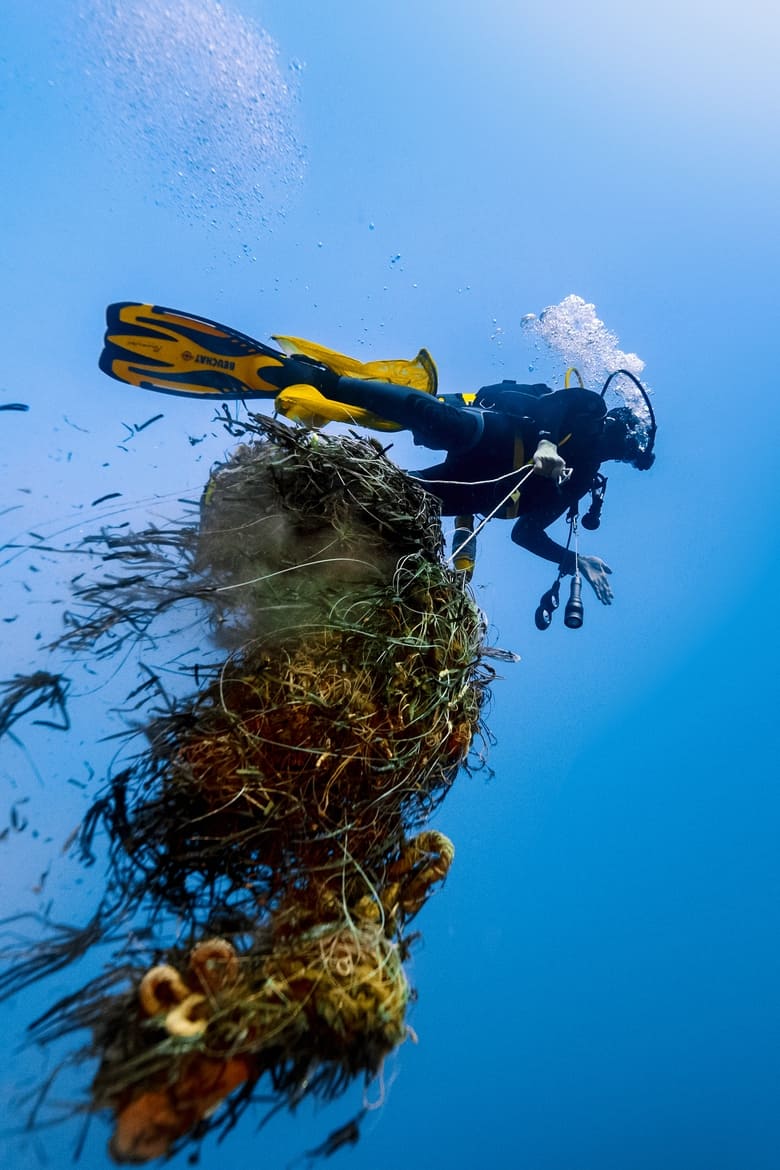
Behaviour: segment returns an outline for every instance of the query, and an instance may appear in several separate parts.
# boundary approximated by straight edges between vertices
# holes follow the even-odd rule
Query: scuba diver
[[[99,366],[111,376],[138,386],[175,393],[228,399],[273,398],[280,414],[315,427],[329,421],[349,422],[379,430],[410,430],[416,445],[447,452],[442,463],[411,473],[440,501],[443,515],[456,517],[451,561],[470,578],[474,563],[476,533],[493,517],[514,520],[511,536],[514,543],[558,566],[558,579],[543,597],[536,615],[537,627],[546,628],[557,605],[561,577],[573,576],[573,591],[565,622],[574,627],[581,625],[580,576],[586,579],[603,605],[611,604],[610,569],[599,556],[579,554],[576,538],[579,501],[590,492],[593,499],[581,523],[587,530],[597,529],[607,481],[599,469],[605,461],[625,462],[643,471],[654,463],[655,417],[645,389],[629,370],[612,373],[600,393],[569,384],[570,369],[564,390],[507,381],[481,388],[476,394],[438,395],[436,367],[425,349],[412,360],[363,363],[299,338],[275,337],[282,352],[206,319],[150,305],[124,302],[109,306],[107,334]],[[645,421],[628,405],[607,410],[604,393],[617,373],[629,377],[639,389],[648,411]],[[545,530],[565,513],[569,521],[569,541],[565,547],[553,540]],[[485,517],[475,530],[474,514]]]
[[[454,405],[419,391],[386,383],[340,376],[329,370],[294,369],[287,365],[265,375],[284,389],[288,378],[307,379],[325,398],[365,410],[408,429],[417,445],[448,452],[444,461],[413,473],[441,502],[443,515],[456,517],[454,548],[456,566],[471,575],[474,557],[472,532],[475,513],[514,520],[511,540],[532,553],[558,565],[562,576],[574,575],[578,569],[603,604],[610,605],[613,595],[608,579],[611,570],[600,557],[576,554],[553,540],[544,530],[578,503],[591,490],[595,494],[590,523],[596,518],[606,483],[599,470],[602,463],[613,459],[645,470],[654,462],[641,421],[628,406],[608,411],[602,395],[580,387],[554,391],[544,384],[524,385],[506,381],[480,389],[469,404]]]

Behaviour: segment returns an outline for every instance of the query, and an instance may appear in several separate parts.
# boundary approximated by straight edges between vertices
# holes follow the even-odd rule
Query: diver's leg
[[[461,452],[471,449],[481,437],[483,424],[481,412],[450,406],[424,392],[379,381],[340,377],[333,386],[327,384],[321,388],[325,396],[340,402],[365,409],[378,416],[396,423],[412,432],[415,443],[433,449]]]
[[[451,406],[424,392],[382,381],[339,376],[325,366],[297,356],[285,359],[278,367],[264,367],[263,376],[267,383],[281,390],[295,384],[311,385],[327,398],[343,404],[360,408],[411,431],[416,444],[434,449],[457,453],[468,451],[481,439],[484,428],[482,411]]]
[[[416,443],[432,449],[458,453],[470,450],[482,436],[484,425],[482,411],[451,406],[424,392],[382,381],[338,376],[326,367],[296,357],[286,360],[277,368],[264,368],[263,375],[267,382],[280,389],[299,383],[313,386],[328,399],[365,410],[411,431]]]

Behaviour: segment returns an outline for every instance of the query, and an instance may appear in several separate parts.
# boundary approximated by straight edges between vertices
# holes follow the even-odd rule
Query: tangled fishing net
[[[407,1033],[406,926],[452,863],[453,844],[424,824],[473,754],[489,672],[481,663],[483,620],[461,577],[444,564],[437,503],[391,463],[375,441],[352,436],[334,438],[253,416],[241,424],[225,416],[231,433],[242,440],[230,459],[213,472],[192,523],[137,533],[105,532],[87,539],[84,549],[110,566],[110,575],[78,588],[60,649],[105,657],[152,640],[160,618],[194,604],[220,650],[216,660],[193,671],[194,690],[146,711],[146,745],[109,777],[84,823],[79,846],[88,859],[104,834],[110,854],[104,894],[94,920],[83,931],[57,930],[4,979],[9,991],[82,953],[97,940],[121,941],[124,921],[140,911],[156,931],[147,962],[127,961],[125,948],[107,972],[48,1012],[34,1032],[44,1042],[86,1028],[92,1040],[74,1059],[98,1060],[89,1108],[114,1112],[113,1157],[124,1162],[161,1156],[213,1126],[233,1124],[261,1080],[292,1105],[308,1092],[333,1097],[357,1076],[372,1077]],[[52,677],[44,693],[18,677],[6,692],[5,719],[12,722],[37,702],[52,704]],[[182,944],[164,945],[174,915]]]

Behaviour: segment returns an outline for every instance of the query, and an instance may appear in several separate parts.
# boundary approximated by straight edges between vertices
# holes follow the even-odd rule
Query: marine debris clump
[[[452,862],[452,842],[424,825],[474,751],[490,670],[481,664],[484,621],[461,577],[445,564],[438,510],[433,498],[389,461],[377,442],[354,435],[331,438],[252,415],[227,426],[242,443],[210,476],[196,521],[170,530],[103,534],[88,547],[111,562],[111,576],[79,588],[62,646],[107,654],[134,637],[142,644],[162,617],[193,601],[223,652],[210,667],[198,669],[193,692],[146,714],[147,746],[111,776],[83,826],[81,850],[92,857],[102,829],[110,845],[106,890],[97,916],[82,938],[120,937],[120,923],[141,910],[157,932],[146,966],[116,966],[128,989],[103,976],[49,1011],[35,1033],[41,1041],[87,1027],[93,1037],[86,1054],[99,1062],[90,1107],[114,1111],[113,1156],[137,1162],[163,1155],[216,1124],[233,1124],[261,1079],[292,1105],[308,1092],[332,1097],[359,1074],[370,1079],[407,1033],[406,927]],[[174,917],[187,945],[166,946],[162,936]],[[52,960],[52,946],[41,949],[41,967]]]

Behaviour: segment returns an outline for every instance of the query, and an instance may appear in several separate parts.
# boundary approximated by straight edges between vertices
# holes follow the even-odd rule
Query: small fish
[[[138,433],[150,425],[164,417],[164,413],[159,413],[140,424],[133,424],[135,432]]]
[[[496,647],[482,647],[482,656],[503,662],[516,663],[521,661],[521,656],[515,652]]]
[[[354,1145],[359,1141],[360,1135],[359,1126],[366,1112],[365,1108],[354,1118],[342,1126],[332,1131],[323,1143],[315,1149],[307,1152],[307,1157],[312,1161],[324,1157],[329,1157],[347,1145]]]

